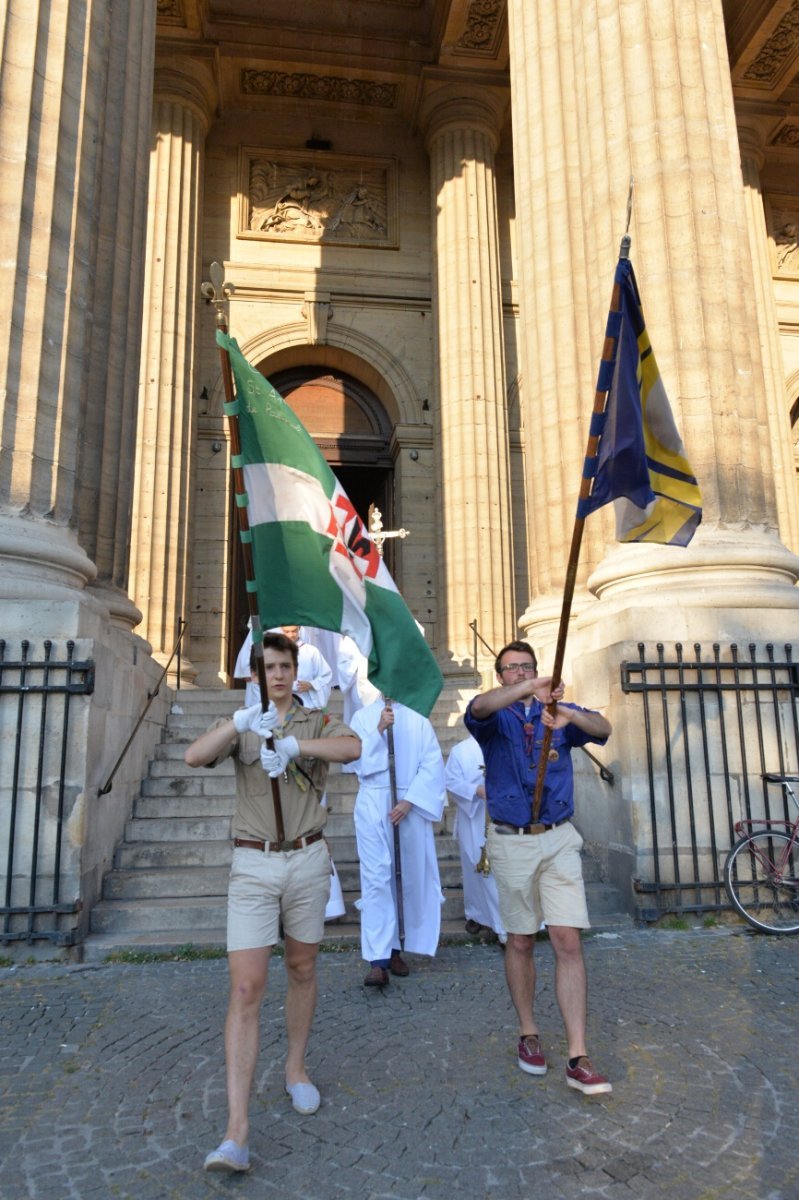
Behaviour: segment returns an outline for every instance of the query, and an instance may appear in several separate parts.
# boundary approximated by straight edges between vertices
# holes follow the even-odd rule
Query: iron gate
[[[3,750],[0,759],[0,846],[5,872],[0,942],[47,940],[63,946],[75,941],[75,929],[59,929],[59,915],[79,912],[80,900],[62,901],[62,858],[64,845],[66,781],[69,771],[70,741],[70,711],[74,698],[91,694],[94,689],[94,662],[74,659],[75,642],[66,642],[66,660],[56,659],[52,641],[44,641],[42,658],[30,658],[31,642],[22,640],[19,658],[6,658],[7,643],[0,639],[0,733]]]
[[[654,920],[666,913],[704,912],[728,908],[721,876],[725,856],[735,838],[734,825],[739,818],[790,817],[780,788],[767,787],[764,773],[795,773],[799,767],[799,664],[794,663],[789,643],[776,655],[773,645],[749,644],[743,655],[736,644],[725,647],[724,657],[718,642],[707,655],[700,644],[693,644],[693,658],[685,657],[682,643],[674,645],[674,657],[666,658],[663,644],[657,644],[655,659],[647,658],[645,644],[638,643],[639,661],[621,663],[622,691],[640,694],[645,747],[652,879],[635,878],[634,889],[641,899],[635,915],[642,920]]]

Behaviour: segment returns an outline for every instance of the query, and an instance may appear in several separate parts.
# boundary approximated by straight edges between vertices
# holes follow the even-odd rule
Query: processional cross
[[[403,528],[395,531],[387,531],[383,529],[382,512],[376,505],[371,505],[369,515],[369,532],[380,557],[383,558],[383,544],[386,539],[397,537],[404,540],[411,532]]]

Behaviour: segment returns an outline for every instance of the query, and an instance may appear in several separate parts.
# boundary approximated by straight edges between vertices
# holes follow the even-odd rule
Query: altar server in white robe
[[[446,788],[456,807],[453,835],[458,841],[462,866],[464,905],[467,933],[478,935],[485,931],[493,931],[503,945],[508,940],[500,916],[496,883],[492,875],[484,875],[476,870],[486,838],[486,798],[483,753],[474,737],[470,736],[454,746],[448,757],[446,765]]]
[[[433,956],[437,950],[443,901],[432,825],[441,818],[446,800],[443,757],[430,721],[399,703],[385,702],[382,697],[354,714],[351,727],[362,742],[362,754],[356,765],[360,783],[354,814],[361,880],[361,953],[371,966],[364,982],[367,986],[382,986],[389,982],[389,973],[403,977],[409,974],[409,966],[401,956],[395,889],[393,826],[399,828],[405,944],[406,951]],[[392,810],[387,729],[392,725],[398,802]]]

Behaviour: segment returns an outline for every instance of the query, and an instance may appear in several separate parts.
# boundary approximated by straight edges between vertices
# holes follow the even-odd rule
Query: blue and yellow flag
[[[601,364],[596,392],[609,393],[604,413],[594,415],[591,432],[600,437],[597,456],[585,459],[584,478],[594,478],[590,496],[579,501],[577,516],[583,517],[614,499],[616,508],[617,540],[624,542],[640,541],[684,546],[689,543],[702,519],[701,494],[675,423],[647,333],[636,281],[631,263],[623,256],[617,264],[615,281],[619,288],[619,309],[609,312],[607,337],[614,340],[614,354]]]

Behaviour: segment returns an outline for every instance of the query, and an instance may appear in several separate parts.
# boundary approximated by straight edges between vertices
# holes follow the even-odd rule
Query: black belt
[[[314,843],[323,838],[323,831],[318,831],[306,836],[302,836],[290,841],[278,842],[269,842],[236,838],[232,839],[235,848],[251,848],[265,853],[270,852],[282,852],[301,849]]]
[[[566,823],[571,818],[566,818],[550,824],[542,823],[529,824],[521,827],[511,825],[507,823],[494,821],[493,824],[494,828],[499,834],[506,835],[510,834],[523,835],[537,835],[555,828]]]

